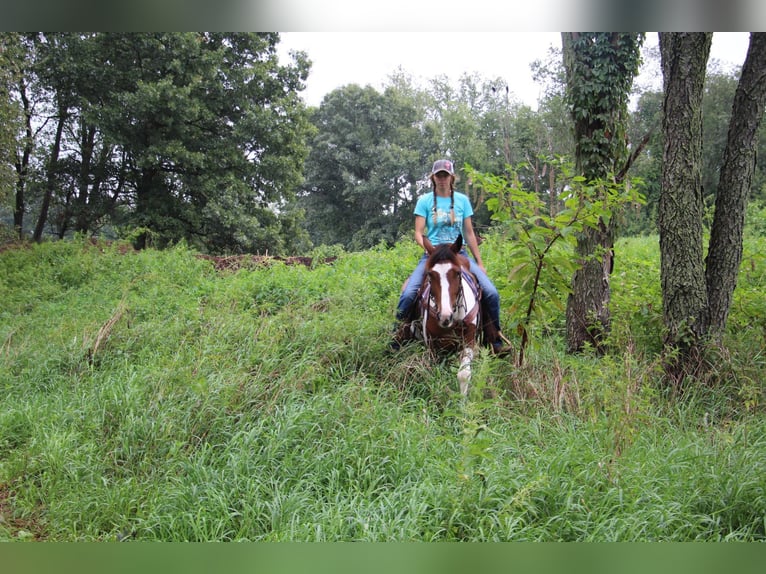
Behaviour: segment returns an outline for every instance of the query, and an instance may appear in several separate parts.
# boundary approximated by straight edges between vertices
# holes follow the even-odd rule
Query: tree
[[[15,92],[27,115],[27,133],[18,139],[17,227],[29,204],[27,190],[37,187],[43,191],[33,206],[39,214],[34,236],[41,240],[45,228],[62,236],[69,230],[95,232],[105,221],[127,230],[140,228],[139,245],[150,237],[159,246],[185,239],[199,248],[218,252],[268,250],[277,254],[307,243],[305,232],[294,237],[301,216],[291,203],[302,176],[306,137],[311,130],[306,109],[298,96],[310,67],[304,53],[294,54],[294,65],[280,66],[275,47],[280,35],[273,33],[54,33],[25,35],[26,65]],[[34,147],[36,126],[43,126],[42,146]]]
[[[126,156],[126,172],[132,194],[127,220],[133,225],[148,227],[161,242],[185,239],[221,251],[269,249],[274,253],[282,250],[277,239],[279,230],[274,208],[287,200],[300,182],[305,138],[309,130],[308,119],[297,95],[309,67],[300,57],[296,67],[279,67],[275,47],[279,34],[267,33],[254,34],[196,33],[130,34],[101,35],[108,96],[97,118],[108,139],[119,143]]]
[[[666,344],[680,351],[679,360],[671,366],[671,374],[683,376],[692,361],[696,361],[710,337],[720,342],[724,331],[741,261],[745,210],[754,172],[758,131],[766,105],[766,34],[752,32],[747,57],[736,89],[715,202],[715,209],[707,257],[703,262],[703,203],[701,179],[702,147],[701,93],[712,34],[660,34],[665,91],[663,129],[665,141],[662,194],[660,204],[660,235],[663,308],[667,331]]]
[[[716,71],[709,60],[705,76],[702,104],[702,164],[701,169],[703,196],[706,210],[711,212],[716,198],[720,175],[721,164],[727,141],[727,132],[731,121],[732,105],[740,73],[724,74]]]
[[[617,173],[625,173],[628,156],[626,136],[628,98],[631,84],[638,71],[643,34],[627,33],[562,33],[563,56],[567,81],[567,98],[574,126],[576,169],[589,181],[616,177]],[[610,326],[610,278],[613,262],[614,224],[612,219],[602,220],[596,228],[588,227],[578,236],[577,251],[582,266],[574,274],[572,288],[567,304],[567,339],[569,351],[580,351],[587,343],[599,348]]]
[[[10,97],[17,82],[20,71],[20,64],[23,58],[20,36],[16,33],[2,32],[0,36],[0,202],[4,203],[12,194],[14,178],[13,173],[13,166],[14,162],[13,153],[15,138],[20,128],[22,115],[19,103]]]
[[[653,234],[657,233],[657,213],[660,194],[663,150],[661,125],[663,96],[661,90],[644,92],[638,98],[635,109],[631,115],[629,127],[629,141],[634,142],[642,141],[646,143],[644,150],[631,167],[632,176],[642,181],[641,191],[646,200],[646,205],[642,209],[631,212],[621,228],[626,235]]]
[[[556,184],[559,174],[559,158],[574,156],[574,143],[571,116],[567,108],[566,93],[566,77],[561,48],[550,47],[546,59],[542,61],[536,61],[532,63],[533,74],[537,82],[543,86],[543,97],[539,100],[537,113],[531,115],[532,120],[540,126],[536,130],[538,142],[534,154],[528,153],[527,162],[534,170],[535,189],[547,196],[548,211],[550,215],[555,215],[557,211],[563,207],[562,195],[564,189],[557,189]]]
[[[659,206],[659,223],[663,304],[668,341],[674,343],[698,340],[707,330],[707,300],[703,262],[703,200],[701,168],[702,160],[702,102],[706,66],[712,39],[712,33],[660,33],[659,40],[664,81],[663,122],[662,128],[664,139],[662,188]]]
[[[315,244],[339,244],[350,249],[365,249],[382,242],[393,243],[398,237],[402,226],[411,222],[418,180],[422,178],[425,160],[419,151],[418,113],[413,100],[396,88],[389,88],[382,94],[370,86],[364,87],[352,84],[337,89],[327,95],[312,119],[317,129],[306,164],[306,182],[300,203],[306,210],[307,225]]]
[[[743,232],[746,208],[756,164],[757,136],[766,105],[766,33],[752,33],[748,51],[734,99],[715,204],[715,211],[706,263],[705,275],[708,300],[709,327],[713,335],[720,339],[724,331],[742,258]]]
[[[711,224],[732,111],[732,104],[741,72],[741,66],[727,70],[722,69],[715,60],[709,59],[707,67],[702,105],[702,135],[704,144],[702,151],[702,184],[705,214],[702,227],[708,232]],[[642,192],[646,197],[646,208],[632,213],[621,227],[626,234],[657,233],[657,219],[662,173],[663,140],[661,127],[662,123],[663,92],[661,84],[658,89],[646,89],[638,96],[635,108],[632,112],[629,130],[629,141],[641,141],[648,133],[650,137],[644,151],[631,168],[631,173],[642,180]],[[762,163],[756,166],[749,197],[760,201],[766,177]],[[755,143],[756,155],[763,158],[766,153],[766,131],[761,123]],[[658,46],[657,68],[661,74]]]
[[[35,242],[41,242],[53,196],[59,187],[59,159],[61,155],[65,128],[70,119],[70,113],[78,104],[78,74],[76,68],[79,64],[77,47],[82,38],[76,34],[66,33],[56,33],[35,38],[34,43],[37,53],[35,57],[36,73],[42,85],[48,88],[52,94],[52,118],[54,126],[53,138],[50,142],[44,169],[44,179],[42,200],[38,217],[32,237]]]
[[[20,56],[17,63],[17,73],[12,96],[23,112],[23,122],[16,139],[16,183],[14,225],[20,235],[23,231],[25,213],[38,214],[32,237],[39,241],[47,230],[63,237],[73,221],[76,231],[96,231],[95,223],[110,214],[108,202],[102,201],[101,194],[112,200],[119,198],[118,185],[112,190],[105,178],[111,164],[111,147],[104,145],[98,128],[88,117],[89,108],[99,107],[104,91],[101,75],[103,67],[96,45],[97,34],[49,33],[32,33],[18,36]]]
[[[486,194],[464,171],[465,164],[483,172],[508,173],[523,161],[530,166],[520,177],[531,182],[542,197],[557,197],[547,189],[555,184],[554,162],[540,157],[560,152],[559,143],[569,139],[560,137],[549,121],[553,113],[540,120],[530,108],[512,101],[506,82],[499,78],[488,80],[473,74],[464,74],[455,86],[444,77],[433,78],[425,90],[414,87],[410,78],[399,72],[381,94],[371,87],[345,86],[327,95],[312,119],[317,131],[306,166],[306,181],[300,203],[306,210],[307,226],[316,244],[337,243],[356,250],[412,234],[412,210],[416,196],[429,187],[425,174],[436,157],[451,157],[458,166],[458,188],[470,196],[475,209],[474,224],[478,229],[490,225],[490,214],[485,204]],[[348,213],[364,213],[362,218],[350,219]]]
[[[559,129],[561,97],[550,91],[541,104],[539,112],[535,112],[528,106],[519,103],[511,97],[509,84],[501,78],[483,79],[477,75],[464,74],[455,90],[444,78],[434,78],[429,89],[428,123],[431,132],[437,134],[438,150],[451,156],[461,166],[469,163],[475,171],[501,173],[518,178],[526,186],[533,189],[550,206],[552,214],[556,210],[558,195],[555,185],[555,156],[571,151],[571,136]],[[485,204],[486,194],[481,186],[475,186],[470,177],[464,181],[458,180],[458,184],[471,197],[475,212],[474,224],[477,229],[490,225],[490,214]]]

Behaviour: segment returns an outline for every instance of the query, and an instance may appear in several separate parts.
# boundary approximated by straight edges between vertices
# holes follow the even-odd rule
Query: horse
[[[457,375],[461,394],[467,396],[471,375],[471,365],[484,318],[482,312],[480,287],[477,279],[470,271],[469,259],[461,253],[463,237],[459,235],[455,243],[433,246],[428,239],[424,237],[424,246],[428,255],[423,283],[417,303],[420,320],[420,328],[423,341],[432,352],[460,352],[460,364]]]

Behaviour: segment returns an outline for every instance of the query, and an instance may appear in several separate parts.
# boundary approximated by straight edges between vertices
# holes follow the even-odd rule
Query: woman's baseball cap
[[[430,176],[432,176],[441,171],[445,171],[454,177],[455,174],[454,169],[454,165],[452,161],[445,159],[439,159],[434,162]]]

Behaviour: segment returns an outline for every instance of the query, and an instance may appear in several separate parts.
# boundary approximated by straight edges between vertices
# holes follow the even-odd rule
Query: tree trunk
[[[663,121],[662,127],[664,138],[662,185],[659,206],[659,224],[661,263],[661,277],[664,318],[668,333],[666,343],[684,348],[694,347],[707,328],[707,292],[704,280],[702,222],[704,205],[701,179],[702,147],[702,100],[706,67],[713,33],[660,33],[659,38],[664,84]]]
[[[715,205],[715,211],[705,269],[707,291],[710,334],[720,340],[725,329],[742,257],[743,232],[747,202],[756,163],[756,138],[766,104],[766,33],[751,33],[748,53],[741,74],[734,101]]]
[[[562,33],[563,54],[567,80],[567,98],[574,124],[576,169],[589,181],[604,179],[617,172],[616,168],[627,157],[626,132],[628,94],[638,67],[640,46],[643,37],[634,33]],[[586,227],[578,237],[577,252],[582,266],[574,275],[566,312],[568,352],[580,352],[587,343],[601,350],[604,336],[610,331],[610,279],[613,263],[614,228],[611,222],[600,221],[597,228]]]
[[[80,123],[80,140],[81,160],[80,171],[78,175],[78,192],[77,197],[73,200],[74,206],[74,231],[82,233],[89,231],[90,224],[89,203],[89,190],[91,173],[98,177],[94,174],[93,163],[94,145],[96,131],[95,127],[87,125],[85,121],[81,118]]]
[[[587,228],[578,236],[577,251],[578,257],[583,263],[581,268],[574,273],[572,292],[569,296],[566,313],[567,337],[569,352],[581,351],[587,343],[597,350],[601,348],[604,337],[608,334],[611,322],[610,309],[610,282],[613,260],[614,232],[612,226],[601,222],[598,229]],[[592,256],[599,252],[603,254],[599,257]]]
[[[22,103],[23,111],[25,135],[23,150],[20,158],[17,158],[15,167],[17,173],[16,184],[15,203],[13,216],[14,220],[14,227],[19,239],[23,239],[23,222],[25,207],[25,196],[27,180],[31,155],[34,147],[34,136],[31,121],[32,112],[31,107],[26,90],[26,83],[22,80],[19,84],[19,92]]]
[[[47,220],[50,204],[56,183],[55,179],[61,145],[62,134],[66,118],[66,110],[60,110],[57,128],[55,138],[51,149],[51,153],[48,164],[45,191],[40,213],[38,219],[33,235],[33,240],[38,243],[42,240],[42,236],[45,224]]]

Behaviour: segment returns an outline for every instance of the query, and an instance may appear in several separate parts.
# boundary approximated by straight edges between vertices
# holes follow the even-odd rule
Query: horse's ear
[[[462,234],[459,234],[457,238],[453,244],[452,245],[452,251],[456,253],[459,253],[462,248],[463,241]]]
[[[430,255],[435,249],[431,242],[430,242],[428,238],[424,237],[423,238],[423,245],[427,253]]]

